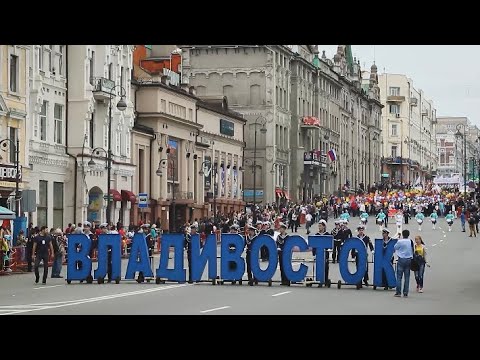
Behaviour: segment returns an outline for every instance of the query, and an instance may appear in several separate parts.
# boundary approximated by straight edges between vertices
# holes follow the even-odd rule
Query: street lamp
[[[110,219],[111,213],[110,185],[111,181],[112,155],[111,143],[112,123],[112,101],[115,96],[120,96],[120,99],[116,106],[118,110],[122,111],[122,112],[126,110],[127,104],[125,100],[126,92],[125,88],[120,85],[116,85],[111,88],[109,95],[109,107],[108,130],[108,150],[106,151],[102,148],[97,148],[92,151],[92,153],[98,153],[102,150],[106,152],[107,170],[107,208],[106,221],[110,226],[111,218]],[[95,163],[92,156],[91,159],[88,163],[89,167],[94,167]],[[120,94],[117,94],[117,90],[120,90]]]
[[[171,220],[172,224],[172,228],[169,229],[171,233],[173,228],[173,233],[174,231],[175,233],[177,229],[176,222],[177,217],[176,216],[176,196],[175,175],[175,161],[171,159],[172,177],[172,203],[171,201],[173,216]],[[165,158],[160,160],[159,163],[158,167],[156,171],[156,175],[162,177],[163,175],[162,167],[167,167],[169,159]],[[167,175],[168,177],[168,172]]]
[[[212,165],[212,170],[214,171],[213,176],[213,186],[213,212],[214,222],[216,225],[217,218],[216,197],[217,186],[216,184],[217,168],[217,164],[215,163],[213,167]],[[201,163],[201,169],[199,172],[199,176],[204,176],[205,172],[205,169],[204,171],[206,165],[211,164],[211,161],[207,160],[206,160]]]
[[[265,135],[267,131],[266,126],[266,121],[265,117],[261,116],[260,116],[255,120],[254,125],[255,125],[254,140],[254,149],[253,170],[253,202],[255,207],[256,205],[256,164],[257,142],[257,133],[256,129],[257,125],[261,125],[260,132]],[[259,119],[263,119],[263,121],[259,122],[258,121]]]
[[[17,218],[18,218],[20,214],[19,210],[19,205],[18,201],[20,200],[19,187],[20,173],[19,166],[20,168],[19,161],[19,154],[20,150],[19,139],[16,140],[16,144],[13,140],[9,139],[4,139],[0,141],[0,147],[1,147],[3,151],[5,151],[9,144],[13,147],[15,154],[15,166],[16,170],[15,175],[15,214]]]
[[[466,193],[466,181],[467,163],[466,142],[466,126],[463,124],[458,124],[456,127],[457,132],[456,130],[455,136],[458,140],[463,138],[464,152],[464,167],[463,171],[464,193],[464,197]],[[463,134],[459,131],[463,126]]]

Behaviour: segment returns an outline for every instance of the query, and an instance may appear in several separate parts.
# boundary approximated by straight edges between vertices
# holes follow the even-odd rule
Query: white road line
[[[55,287],[66,286],[62,284],[58,285],[46,286],[38,287],[34,288],[35,290],[40,289],[44,289],[53,288]]]
[[[443,242],[445,240],[441,239],[440,242]]]
[[[273,294],[272,297],[274,297],[284,295],[292,292],[290,291],[284,291],[286,292],[276,293],[278,294]]]
[[[86,303],[96,302],[137,295],[140,295],[148,293],[153,292],[168,290],[193,285],[187,284],[180,284],[178,285],[174,285],[163,287],[157,287],[149,289],[109,295],[91,298],[81,299],[76,300],[53,303],[37,304],[30,304],[30,306],[36,306],[37,308],[18,310],[11,311],[10,313],[0,315],[10,315],[14,314],[30,312],[34,311],[38,311],[63,307],[79,305]],[[25,306],[24,304],[19,306]]]
[[[207,313],[220,310],[227,309],[231,307],[229,306],[222,306],[224,307],[220,307],[206,310],[200,311],[200,313]]]
[[[445,233],[444,238],[446,238],[446,234]]]
[[[438,244],[432,244],[433,247],[437,245]]]

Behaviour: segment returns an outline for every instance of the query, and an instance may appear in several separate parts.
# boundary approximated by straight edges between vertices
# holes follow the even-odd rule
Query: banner
[[[253,277],[261,281],[270,281],[275,274],[280,260],[288,281],[299,282],[306,279],[308,267],[302,263],[295,271],[292,265],[292,255],[294,248],[304,251],[315,251],[315,279],[322,283],[326,283],[325,272],[326,250],[333,248],[333,236],[309,235],[307,239],[297,235],[290,235],[285,242],[281,256],[279,256],[274,238],[270,235],[262,234],[257,237],[252,245],[249,259]],[[222,280],[231,281],[242,280],[247,267],[243,256],[245,242],[241,234],[221,234],[220,274],[218,274],[217,257],[217,240],[214,234],[209,235],[203,245],[198,234],[192,235],[191,264],[192,281],[199,281],[208,265],[208,279],[214,279],[219,275]],[[133,239],[125,277],[126,280],[133,280],[136,273],[141,273],[146,277],[154,277],[168,281],[186,282],[186,271],[184,267],[184,234],[162,234],[161,249],[173,249],[174,262],[173,268],[169,268],[169,251],[162,251],[157,269],[152,269],[144,233],[136,233]],[[355,237],[347,240],[341,248],[339,258],[339,270],[344,283],[354,285],[361,283],[366,271],[368,258],[366,248],[362,240]],[[84,280],[91,275],[93,263],[89,256],[91,243],[90,238],[83,234],[68,234],[68,249],[67,280],[68,284],[73,280]],[[97,268],[93,273],[93,279],[105,278],[109,259],[111,260],[112,278],[120,282],[121,266],[121,239],[119,234],[99,234],[98,239],[98,259]],[[391,239],[383,249],[383,239],[376,239],[374,257],[374,268],[373,285],[378,287],[385,286],[382,282],[382,274],[386,276],[388,286],[392,287],[396,285],[395,273],[391,260],[397,240]],[[350,273],[348,256],[353,250],[357,253],[358,264],[354,273]],[[268,265],[266,269],[261,268],[260,249],[263,245],[268,248]],[[107,253],[109,246],[112,250],[109,257]]]
[[[235,169],[233,171],[233,197],[236,198],[238,193],[238,171],[239,170]]]
[[[212,167],[211,158],[210,156],[205,156],[205,159],[203,167],[204,177],[204,189],[206,190],[210,190],[211,186]]]

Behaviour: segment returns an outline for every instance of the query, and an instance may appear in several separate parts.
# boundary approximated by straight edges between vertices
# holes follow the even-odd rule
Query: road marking
[[[446,234],[445,233],[444,238],[446,238]]]
[[[436,246],[438,244],[432,244],[432,246]]]
[[[441,239],[440,242],[443,242],[445,240]]]
[[[37,289],[44,289],[53,288],[55,287],[66,286],[62,284],[59,285],[45,286],[33,288],[36,290]]]
[[[230,306],[222,306],[224,307],[220,307],[206,310],[200,311],[200,313],[207,313],[211,312],[225,309],[230,308]]]
[[[19,310],[13,310],[9,313],[0,315],[10,315],[35,311],[38,311],[63,307],[79,305],[86,303],[96,302],[101,301],[131,296],[140,295],[153,292],[168,290],[188,286],[193,286],[190,284],[180,284],[178,285],[174,285],[162,287],[158,287],[124,293],[115,294],[90,298],[59,302],[39,304],[17,305],[14,307],[25,306],[30,306],[35,308]]]
[[[292,292],[290,291],[284,291],[286,292],[276,293],[278,294],[273,294],[272,297],[274,297],[284,295]]]

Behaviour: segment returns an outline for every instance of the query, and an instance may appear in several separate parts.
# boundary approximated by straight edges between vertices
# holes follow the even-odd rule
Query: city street
[[[408,298],[395,298],[393,290],[386,291],[382,288],[375,290],[371,286],[358,290],[353,286],[347,286],[337,289],[336,283],[340,278],[337,264],[330,264],[330,277],[333,283],[332,288],[307,287],[299,284],[286,287],[275,284],[270,288],[265,283],[254,286],[225,284],[221,286],[213,286],[209,283],[189,284],[171,284],[157,285],[153,282],[140,284],[133,281],[123,281],[119,284],[81,284],[77,282],[67,285],[64,279],[48,279],[46,285],[34,284],[34,273],[0,277],[0,315],[19,314],[174,314],[221,315],[256,314],[451,314],[480,314],[480,263],[477,258],[480,251],[480,238],[471,237],[461,231],[460,221],[456,219],[451,233],[444,218],[440,218],[435,231],[427,218],[420,233],[414,220],[403,227],[410,229],[412,240],[416,234],[421,234],[427,247],[431,267],[426,269],[424,293],[417,293],[413,271],[410,278],[410,293]],[[374,224],[374,220],[371,216],[366,232],[372,238],[380,238],[379,228]],[[350,224],[353,234],[358,222],[358,218],[352,218]],[[312,255],[297,252],[294,257],[301,258]],[[373,266],[369,265],[370,281],[373,282]],[[395,224],[391,219],[389,229],[394,232]],[[330,218],[327,229],[332,230],[333,222]],[[126,271],[126,260],[122,264],[122,273]],[[306,234],[303,226],[298,232],[302,235]],[[279,270],[274,278],[279,281]],[[61,275],[66,276],[66,266]]]

